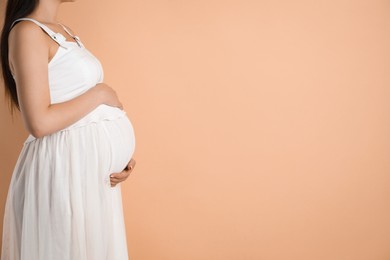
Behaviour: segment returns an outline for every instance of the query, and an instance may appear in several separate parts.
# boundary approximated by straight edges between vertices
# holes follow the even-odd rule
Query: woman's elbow
[[[47,135],[48,134],[43,126],[38,124],[39,125],[29,125],[27,128],[28,132],[37,139]]]
[[[29,131],[31,135],[38,139],[39,138],[40,138],[46,135],[44,132],[37,129],[33,129]]]

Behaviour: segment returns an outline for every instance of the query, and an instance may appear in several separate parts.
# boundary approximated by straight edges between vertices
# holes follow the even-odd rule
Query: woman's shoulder
[[[22,20],[20,21],[19,21],[11,28],[9,36],[9,40],[10,46],[17,43],[25,43],[27,42],[28,44],[41,43],[46,41],[44,32],[42,34],[42,29],[37,25],[27,20]]]
[[[21,21],[17,21],[12,27],[10,31],[10,35],[31,35],[36,34],[39,32],[41,32],[41,27],[32,22],[28,20],[19,20]]]

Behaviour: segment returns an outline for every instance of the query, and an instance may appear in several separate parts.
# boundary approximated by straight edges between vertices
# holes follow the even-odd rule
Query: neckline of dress
[[[65,49],[61,46],[60,45],[51,59],[48,63],[48,66],[51,66],[53,62],[59,58],[58,56],[60,56],[61,50],[62,48],[64,51],[68,51],[70,49]],[[64,44],[64,42],[67,43],[72,44],[76,47],[74,48],[78,47],[80,49],[86,48],[82,46],[84,45],[79,46],[77,42],[71,41],[63,41]]]

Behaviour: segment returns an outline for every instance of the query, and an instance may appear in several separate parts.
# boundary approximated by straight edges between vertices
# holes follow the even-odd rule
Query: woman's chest
[[[59,49],[48,65],[48,69],[49,85],[52,103],[64,102],[65,101],[73,98],[83,93],[90,88],[103,81],[104,74],[102,66],[99,60],[90,52],[84,47],[80,48],[75,43],[75,46],[69,46],[68,49]]]

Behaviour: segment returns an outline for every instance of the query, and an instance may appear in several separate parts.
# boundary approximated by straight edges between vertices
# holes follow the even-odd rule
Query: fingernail
[[[113,178],[115,176],[110,175],[110,178]]]

